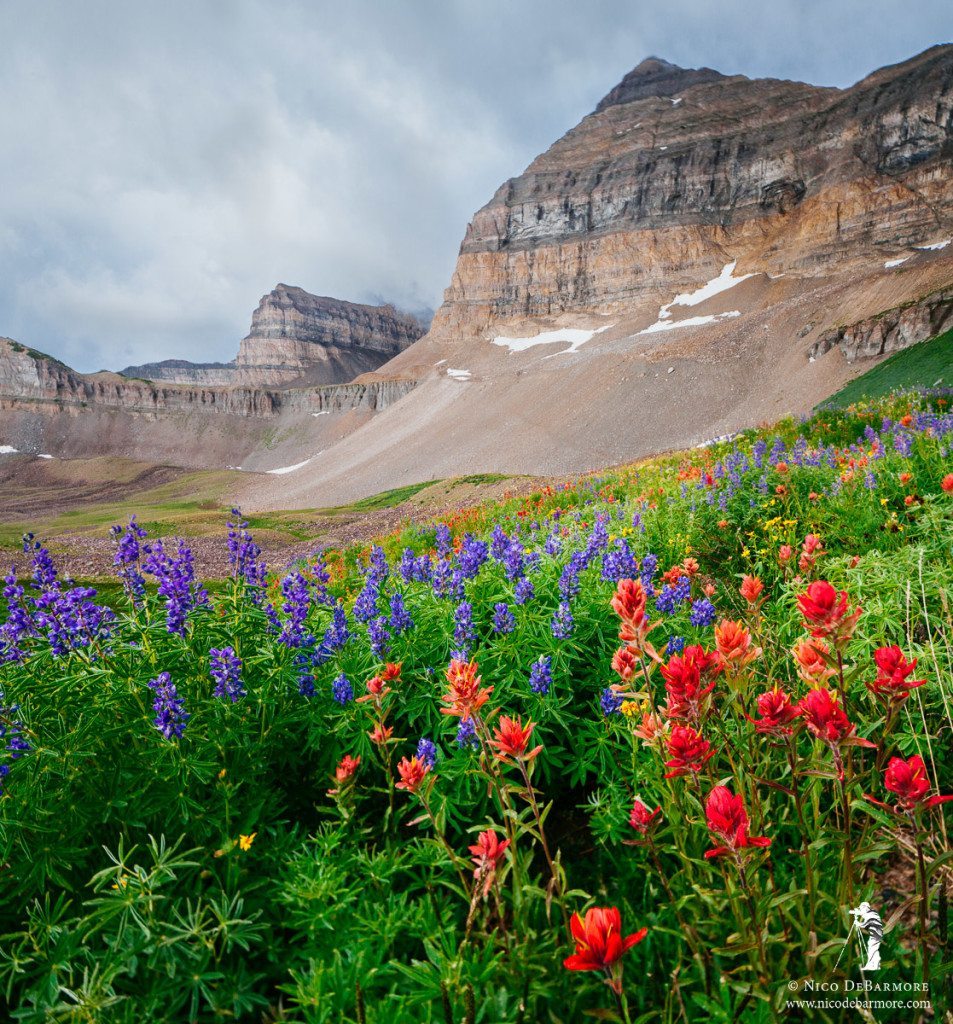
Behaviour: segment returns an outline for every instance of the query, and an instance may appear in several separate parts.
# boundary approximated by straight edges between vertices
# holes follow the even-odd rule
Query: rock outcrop
[[[435,320],[436,329],[479,330],[496,319],[624,309],[653,292],[712,278],[728,260],[738,260],[739,272],[793,273],[821,277],[953,232],[953,46],[945,45],[875,73],[848,89],[824,88],[794,82],[721,75],[708,69],[684,70],[652,57],[636,68],[591,113],[518,176],[504,183],[468,226],[451,284]]]
[[[953,289],[947,289],[844,326],[838,326],[822,334],[810,349],[810,359],[815,359],[838,346],[850,364],[859,359],[870,359],[889,354],[935,336],[953,328]]]
[[[175,383],[277,388],[311,386],[346,383],[365,373],[373,371],[421,338],[425,328],[415,317],[390,305],[369,306],[311,294],[300,288],[281,284],[263,297],[253,314],[250,332],[240,343],[237,359],[231,363],[192,363],[181,359],[128,367],[121,371],[123,376]]]

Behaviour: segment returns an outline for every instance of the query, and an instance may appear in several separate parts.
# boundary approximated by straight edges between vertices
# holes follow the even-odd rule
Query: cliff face
[[[412,315],[401,312],[391,305],[369,306],[311,294],[300,288],[281,284],[263,297],[253,315],[249,334],[241,341],[237,358],[233,363],[193,363],[179,359],[125,368],[121,375],[175,383],[277,388],[341,384],[374,370],[412,344],[424,333],[424,328]]]
[[[505,183],[468,226],[453,279],[434,323],[438,329],[477,330],[495,319],[623,309],[659,290],[710,278],[729,260],[738,260],[738,271],[821,277],[933,239],[953,223],[953,46],[940,46],[902,64],[880,70],[849,89],[821,88],[794,82],[726,77],[708,69],[685,70],[652,58],[635,68],[590,114],[517,177]]]

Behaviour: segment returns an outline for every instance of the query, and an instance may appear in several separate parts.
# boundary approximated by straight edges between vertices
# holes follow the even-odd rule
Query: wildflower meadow
[[[239,509],[222,525],[234,575],[212,594],[197,576],[186,541],[148,536],[134,521],[115,526],[115,565],[124,598],[103,604],[94,586],[63,579],[41,538],[25,537],[23,559],[5,578],[0,647],[0,988],[5,1019],[26,1022],[262,1021],[485,1022],[842,1020],[846,1011],[819,1002],[791,1009],[792,993],[866,978],[850,911],[866,901],[883,919],[877,979],[907,986],[930,1008],[878,1009],[871,1020],[941,1019],[950,1006],[953,947],[948,921],[953,813],[953,420],[948,392],[905,393],[773,427],[458,514],[441,523],[410,523],[370,547],[321,552],[287,568],[266,567]]]

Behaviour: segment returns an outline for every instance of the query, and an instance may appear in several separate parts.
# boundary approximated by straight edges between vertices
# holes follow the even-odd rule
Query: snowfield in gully
[[[858,976],[848,939],[848,909],[865,901],[883,914],[882,980],[917,983],[941,1011],[950,974],[948,804],[951,798],[953,431],[949,392],[910,393],[753,432],[725,442],[465,512],[442,524],[409,524],[370,548],[323,552],[280,573],[270,572],[237,509],[226,538],[235,575],[220,592],[196,579],[186,542],[151,537],[133,521],[113,531],[124,599],[101,604],[95,589],[62,578],[41,539],[25,538],[23,561],[6,575],[0,646],[0,888],[0,999],[16,1021],[576,1021],[588,1014],[607,1020],[767,1021],[783,1016],[791,978],[819,983]]]

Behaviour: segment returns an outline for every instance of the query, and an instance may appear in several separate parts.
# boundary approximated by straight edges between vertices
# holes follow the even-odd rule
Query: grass
[[[942,386],[953,387],[953,329],[932,339],[897,352],[861,376],[852,381],[824,402],[820,408],[844,408],[864,398],[879,398],[901,388],[928,388]]]
[[[338,506],[324,511],[328,514],[339,514],[353,512],[372,512],[395,507],[408,500],[426,488],[441,482],[440,480],[430,480],[384,491],[344,506]]]

